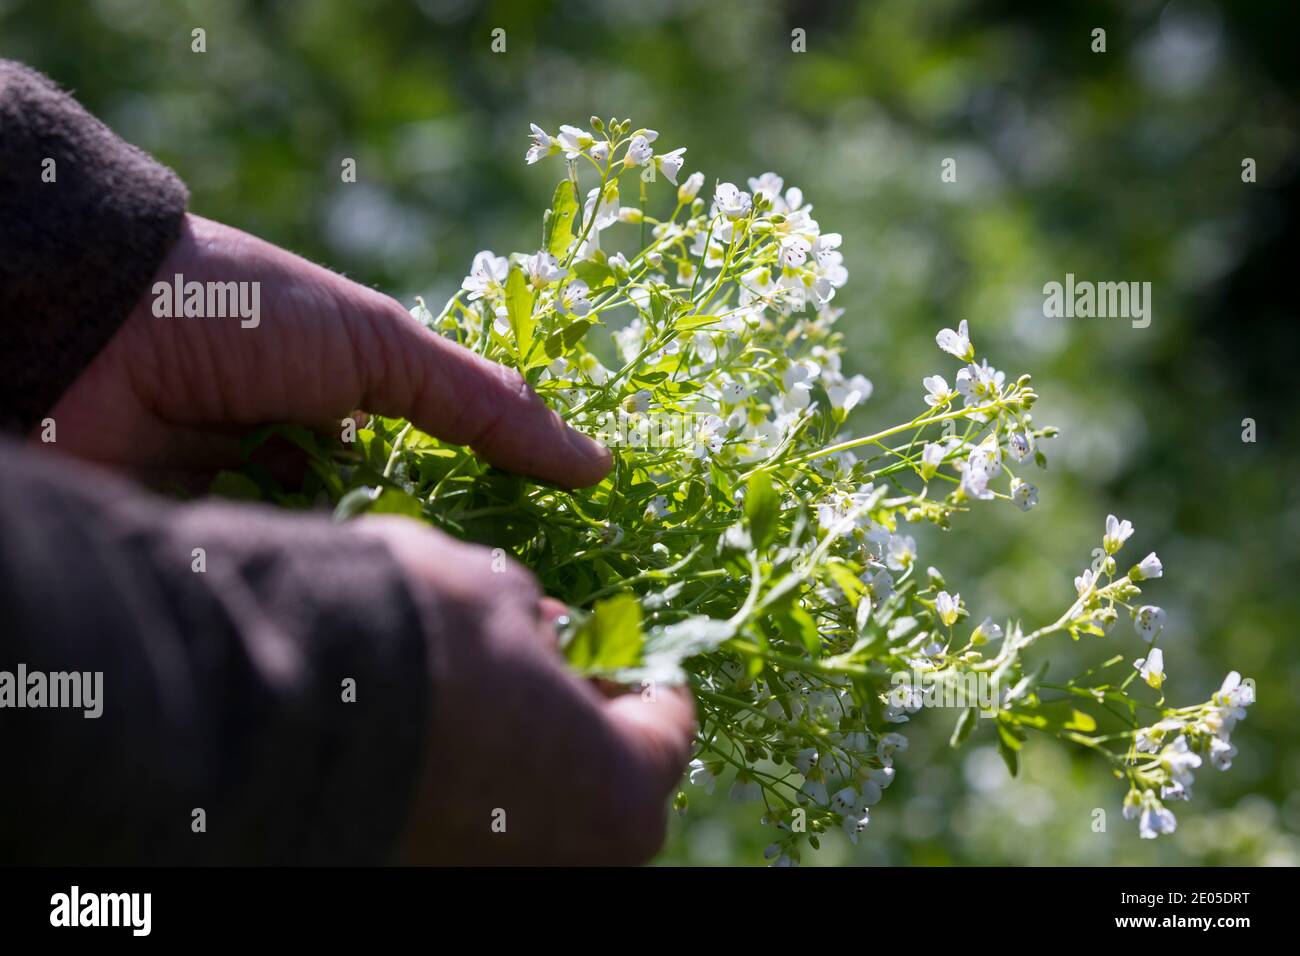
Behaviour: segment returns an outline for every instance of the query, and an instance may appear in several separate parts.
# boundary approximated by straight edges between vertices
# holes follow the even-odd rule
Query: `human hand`
[[[681,779],[694,733],[693,705],[685,690],[660,688],[651,696],[638,693],[607,697],[568,670],[556,652],[554,624],[531,574],[513,562],[495,563],[491,553],[399,517],[360,518],[354,528],[382,539],[405,570],[412,590],[433,612],[426,615],[438,632],[430,635],[433,674],[431,729],[424,774],[413,804],[404,846],[407,861],[452,864],[632,864],[648,861],[664,839],[667,798]]]
[[[333,431],[356,410],[410,419],[421,430],[454,443],[469,445],[496,466],[571,487],[593,484],[609,470],[609,451],[567,426],[523,382],[520,376],[422,328],[396,301],[236,229],[189,214],[178,240],[155,278],[170,285],[178,273],[185,282],[259,282],[259,314],[255,325],[238,318],[157,317],[152,289],[49,414],[57,424],[57,449],[141,475],[203,473],[241,463],[240,435],[265,422],[291,422]]]

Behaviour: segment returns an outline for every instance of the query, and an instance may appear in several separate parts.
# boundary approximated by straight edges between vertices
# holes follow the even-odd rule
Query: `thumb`
[[[688,761],[695,732],[694,706],[689,691],[680,687],[650,687],[651,693],[630,693],[613,699],[604,704],[606,716],[638,759],[649,784],[665,796],[677,785]]]

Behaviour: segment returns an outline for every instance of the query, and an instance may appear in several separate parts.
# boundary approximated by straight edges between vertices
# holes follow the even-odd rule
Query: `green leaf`
[[[679,331],[688,331],[716,325],[721,322],[721,317],[714,315],[704,315],[697,314],[681,316],[675,323],[675,328]]]
[[[515,335],[515,347],[521,360],[531,350],[533,343],[533,328],[537,324],[533,317],[533,290],[522,270],[517,266],[510,268],[510,275],[506,277],[506,310],[510,319],[510,329]]]
[[[577,630],[572,639],[565,648],[565,654],[570,664],[580,672],[588,674],[607,674],[634,667],[640,663],[645,640],[639,602],[630,594],[621,594],[596,603],[593,613]]]
[[[1070,721],[1065,724],[1063,729],[1078,731],[1084,733],[1089,733],[1097,729],[1097,722],[1092,716],[1073,708]]]
[[[826,570],[848,600],[851,606],[856,609],[860,600],[866,591],[866,585],[845,565],[839,561],[832,561],[827,563]]]
[[[243,501],[256,501],[262,498],[261,490],[256,482],[251,478],[243,473],[232,471],[220,471],[214,478],[209,488],[210,494],[226,498]]]
[[[336,505],[333,515],[333,521],[341,522],[368,511],[379,495],[382,489],[376,487],[362,486],[353,489],[345,494]]]
[[[558,184],[553,197],[552,207],[544,217],[544,245],[547,251],[558,259],[563,259],[573,239],[573,227],[579,208],[574,184],[568,178]]]
[[[783,636],[799,644],[814,658],[819,657],[822,649],[820,634],[816,623],[810,614],[797,604],[791,604],[782,613],[775,616]]]
[[[614,275],[612,269],[606,264],[590,260],[583,260],[574,264],[572,268],[577,278],[587,283],[592,291],[614,283]]]
[[[417,518],[424,516],[421,501],[403,490],[392,488],[383,488],[373,501],[367,513],[396,514]]]
[[[734,628],[728,621],[699,616],[694,616],[671,625],[654,629],[646,642],[645,655],[647,662],[669,663],[673,665],[699,654],[711,651],[734,636]]]
[[[968,738],[978,723],[978,708],[971,707],[963,710],[959,716],[949,741],[951,748],[957,748]]]
[[[745,502],[745,513],[748,523],[754,549],[761,551],[769,544],[775,536],[780,509],[780,500],[767,473],[760,471],[750,477],[747,483]]]
[[[1010,773],[1014,777],[1018,775],[1019,765],[1019,752],[1022,745],[1000,720],[998,724],[999,740],[998,748]]]
[[[594,323],[585,319],[577,319],[561,329],[557,330],[547,337],[544,348],[548,358],[553,360],[567,353],[582,339]]]

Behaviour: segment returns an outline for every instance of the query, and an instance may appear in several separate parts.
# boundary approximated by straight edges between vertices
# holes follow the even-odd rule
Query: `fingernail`
[[[586,461],[608,467],[612,458],[610,450],[600,442],[566,425],[566,439],[569,447]]]

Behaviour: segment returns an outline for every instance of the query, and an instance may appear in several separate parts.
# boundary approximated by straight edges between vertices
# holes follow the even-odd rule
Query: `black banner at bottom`
[[[738,916],[762,934],[785,927],[868,926],[873,943],[896,937],[914,944],[963,938],[974,946],[1005,942],[1007,934],[1046,933],[1071,939],[1109,936],[1153,941],[1170,932],[1182,939],[1194,932],[1218,943],[1230,943],[1235,934],[1282,928],[1293,914],[1283,914],[1290,872],[1258,869],[826,869],[778,870],[650,868],[635,870],[464,869],[32,869],[0,868],[0,921],[6,941],[50,935],[90,942],[148,937],[173,942],[323,942],[372,941],[400,931],[404,938],[443,943],[450,928],[493,934],[528,933],[529,941],[605,929],[621,938],[636,926],[669,940],[684,918],[699,931],[720,932]]]

